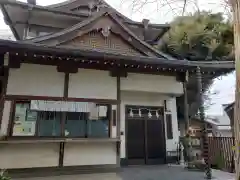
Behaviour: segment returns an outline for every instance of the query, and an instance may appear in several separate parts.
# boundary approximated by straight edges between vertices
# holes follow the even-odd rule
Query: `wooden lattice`
[[[210,162],[211,165],[215,165],[217,160],[217,158],[219,162],[219,158],[222,158],[223,162],[223,166],[222,168],[227,171],[232,172],[234,169],[234,163],[233,159],[234,155],[234,138],[230,137],[210,137],[208,138],[209,142],[208,144],[209,146],[209,151],[208,149],[209,154],[209,158]]]

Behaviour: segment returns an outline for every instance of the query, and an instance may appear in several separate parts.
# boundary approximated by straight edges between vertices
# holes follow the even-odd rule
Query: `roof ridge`
[[[96,3],[101,3],[105,5],[109,8],[113,10],[114,12],[115,10],[115,13],[122,17],[124,20],[130,23],[132,23],[136,22],[122,14],[108,3],[104,0],[95,0]],[[51,8],[60,8],[64,6],[66,6],[72,3],[74,3],[78,1],[82,1],[80,0],[69,0],[65,1],[61,3],[50,5],[46,7]]]
[[[55,8],[60,7],[73,2],[77,1],[79,0],[66,0],[60,3],[57,3],[46,6],[50,8]]]

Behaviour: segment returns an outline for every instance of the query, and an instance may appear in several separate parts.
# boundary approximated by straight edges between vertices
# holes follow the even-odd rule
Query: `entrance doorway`
[[[126,106],[126,116],[125,114],[126,120],[126,152],[127,160],[129,165],[152,164],[162,164],[166,162],[166,144],[165,139],[164,116],[164,108],[162,107],[133,106]]]

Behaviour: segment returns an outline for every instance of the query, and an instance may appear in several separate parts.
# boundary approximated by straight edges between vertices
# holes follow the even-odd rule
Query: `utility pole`
[[[235,98],[234,117],[234,125],[235,143],[235,167],[236,175],[235,180],[240,180],[240,151],[239,145],[240,147],[240,0],[230,0],[229,2],[232,8],[233,14],[234,34],[235,57],[235,61],[236,81],[236,85]]]

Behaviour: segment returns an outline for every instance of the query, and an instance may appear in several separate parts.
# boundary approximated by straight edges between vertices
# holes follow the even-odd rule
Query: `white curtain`
[[[84,102],[75,102],[57,101],[46,101],[38,100],[34,100],[32,101],[31,102],[31,110],[42,111],[58,111],[63,112],[61,111],[70,112],[90,112],[90,111],[95,105],[94,103]]]

